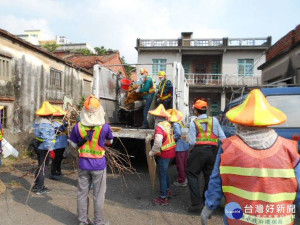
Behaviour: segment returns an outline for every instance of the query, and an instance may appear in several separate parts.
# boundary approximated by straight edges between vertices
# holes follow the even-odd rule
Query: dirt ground
[[[0,168],[0,177],[7,187],[6,192],[0,196],[0,225],[7,225],[13,224],[22,225],[56,225],[60,224],[73,225],[78,224],[76,213],[76,197],[77,174],[71,162],[62,165],[64,175],[61,181],[53,181],[46,177],[45,184],[52,191],[46,195],[39,195],[31,194],[27,205],[25,204],[29,189],[32,184],[34,178],[33,173],[37,163],[34,159],[26,157],[21,157],[12,163],[6,161],[4,167]],[[146,161],[142,159],[138,159],[133,164],[137,170],[137,175],[127,175],[123,178],[112,174],[108,172],[105,211],[106,220],[112,225],[181,225],[200,224],[200,216],[187,213],[187,209],[190,203],[188,188],[171,186],[173,195],[168,206],[156,206],[151,204],[151,199],[157,196],[158,192],[152,192],[151,187],[150,178],[147,169]],[[222,225],[222,209],[218,209],[208,224]],[[176,175],[176,168],[174,164],[170,167],[171,181],[173,182]],[[93,218],[92,198],[90,198],[90,218]]]

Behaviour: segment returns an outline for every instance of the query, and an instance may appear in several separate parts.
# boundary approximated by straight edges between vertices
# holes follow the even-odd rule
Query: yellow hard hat
[[[98,110],[98,109],[101,105],[100,101],[96,96],[92,95],[88,96],[84,103],[85,110],[88,112],[94,112]]]
[[[144,74],[144,73],[148,74],[148,73],[147,69],[143,68],[140,69],[140,74]]]
[[[62,116],[66,115],[67,112],[64,110],[59,106],[57,106],[53,105],[53,106],[56,110],[53,114],[53,116]]]
[[[179,122],[183,119],[183,115],[182,112],[178,111],[180,110],[172,109],[168,109],[167,111],[171,116],[169,119],[170,122]]]
[[[56,110],[48,101],[44,101],[41,107],[41,108],[36,111],[36,115],[41,116],[49,116],[56,112]]]
[[[165,71],[161,71],[158,73],[158,77],[161,78],[166,77],[166,75]]]
[[[165,109],[163,105],[164,104],[160,104],[157,108],[153,110],[148,112],[150,114],[156,116],[168,118],[172,116],[165,110]]]
[[[253,89],[249,94],[242,104],[231,109],[226,113],[226,117],[232,122],[238,124],[246,126],[253,126],[255,127],[276,125],[284,123],[288,119],[285,113],[275,107],[271,106],[263,94],[259,89]]]

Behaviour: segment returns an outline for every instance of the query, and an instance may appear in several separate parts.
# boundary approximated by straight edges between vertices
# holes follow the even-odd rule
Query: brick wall
[[[268,61],[281,53],[288,49],[295,43],[299,41],[300,41],[300,25],[298,25],[295,29],[291,31],[283,37],[267,50],[266,56],[266,60]]]

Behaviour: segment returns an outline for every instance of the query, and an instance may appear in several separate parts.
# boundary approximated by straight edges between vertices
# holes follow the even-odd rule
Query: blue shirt
[[[174,138],[176,142],[176,148],[175,150],[179,152],[182,151],[187,151],[189,149],[189,145],[185,140],[181,139],[182,134],[181,129],[181,127],[179,123],[174,123],[173,127],[174,129]]]
[[[224,196],[222,189],[222,184],[220,172],[219,168],[220,166],[221,159],[221,155],[223,152],[222,146],[218,152],[215,163],[214,168],[210,177],[207,191],[205,193],[205,197],[206,199],[205,204],[210,210],[214,210],[220,205],[222,197]],[[296,209],[300,207],[300,163],[298,163],[294,170],[295,170],[296,177],[298,184],[298,190],[295,202]],[[226,223],[227,225],[227,221],[223,221]]]
[[[54,146],[55,138],[55,131],[51,124],[50,120],[49,120],[45,118],[40,118],[40,117],[34,122],[33,129],[34,127],[34,132],[36,137],[43,140],[43,142],[39,145],[38,149],[43,150],[53,150]]]
[[[221,140],[225,139],[226,137],[219,123],[218,118],[217,120],[214,116],[213,119],[213,133]],[[195,145],[196,141],[196,138],[198,134],[198,130],[194,122],[194,121],[190,123],[189,131],[188,136],[189,134],[189,144],[191,145]],[[197,119],[204,119],[209,117],[205,114],[203,114],[199,116],[198,115]],[[207,130],[206,129],[207,124],[206,123],[202,123],[203,130]]]
[[[68,144],[67,139],[67,135],[62,132],[64,132],[66,131],[66,127],[61,123],[57,121],[54,121],[52,125],[54,127],[56,135],[56,141],[53,149],[61,149],[66,148]]]

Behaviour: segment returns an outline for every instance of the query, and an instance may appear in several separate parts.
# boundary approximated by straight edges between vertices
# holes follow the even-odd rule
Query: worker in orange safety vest
[[[172,123],[167,120],[171,118],[171,115],[167,112],[161,103],[155,110],[149,111],[149,115],[150,114],[156,117],[156,119],[161,120],[157,124],[155,128],[154,139],[154,143],[152,148],[148,155],[152,158],[155,154],[157,157],[159,171],[160,189],[160,196],[154,199],[153,198],[153,203],[157,205],[168,205],[169,201],[168,199],[171,195],[170,187],[170,183],[168,171],[168,168],[172,159],[176,157],[176,151],[175,153],[176,143],[173,136],[174,136],[172,127]]]
[[[205,194],[206,199],[204,207],[201,214],[201,219],[202,225],[206,225],[208,219],[221,202],[222,196],[225,196],[226,205],[225,210],[224,224],[229,225],[272,224],[294,224],[295,205],[299,207],[300,156],[297,151],[297,142],[278,136],[274,129],[267,127],[284,123],[288,118],[283,112],[276,108],[271,106],[265,97],[259,89],[253,89],[242,104],[229,110],[226,114],[227,119],[237,125],[237,134],[224,140],[222,146],[219,150],[214,168],[209,183],[208,189]]]

